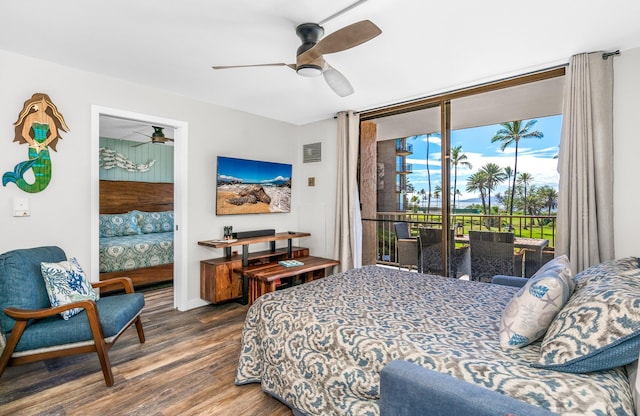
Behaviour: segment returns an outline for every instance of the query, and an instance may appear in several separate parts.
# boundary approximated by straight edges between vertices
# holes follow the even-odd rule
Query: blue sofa
[[[538,416],[549,416],[555,414],[546,410],[504,395],[464,381],[448,375],[427,369],[406,361],[392,361],[384,367],[381,373],[379,409],[381,416],[416,416],[420,415],[441,416],[463,415],[468,416],[492,416],[507,415]]]

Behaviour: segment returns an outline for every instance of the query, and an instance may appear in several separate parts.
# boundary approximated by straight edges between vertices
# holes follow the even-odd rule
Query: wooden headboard
[[[125,213],[134,210],[153,212],[160,211],[169,211],[173,210],[174,193],[174,183],[160,183],[125,181],[118,181],[100,180],[100,186],[99,190],[100,200],[100,206],[99,210],[100,214],[110,214]]]

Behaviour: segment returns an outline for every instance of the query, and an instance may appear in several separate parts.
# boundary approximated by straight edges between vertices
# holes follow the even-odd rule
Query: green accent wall
[[[100,148],[106,147],[124,155],[126,159],[130,160],[136,164],[146,164],[153,160],[157,161],[147,172],[130,172],[117,166],[110,169],[99,168],[99,176],[100,180],[112,180],[173,183],[174,177],[174,146],[165,144],[154,144],[150,143],[138,146],[141,142],[100,137]]]

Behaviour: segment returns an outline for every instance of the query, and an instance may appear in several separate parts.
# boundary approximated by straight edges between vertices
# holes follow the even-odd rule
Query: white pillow
[[[86,277],[84,272],[77,262],[76,257],[69,260],[56,263],[41,262],[41,270],[52,307],[64,305],[81,300],[98,300],[98,295]],[[66,320],[84,310],[80,308],[75,308],[62,312],[60,315]]]
[[[575,285],[572,279],[572,274],[567,257],[563,255],[552,260],[539,269],[514,296],[504,310],[500,324],[500,344],[503,349],[520,348],[528,345],[544,335],[553,319],[566,303],[574,290]]]

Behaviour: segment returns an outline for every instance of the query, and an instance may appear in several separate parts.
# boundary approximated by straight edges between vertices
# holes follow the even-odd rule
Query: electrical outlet
[[[311,187],[315,186],[315,177],[309,177],[308,180],[308,186]]]

